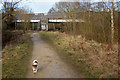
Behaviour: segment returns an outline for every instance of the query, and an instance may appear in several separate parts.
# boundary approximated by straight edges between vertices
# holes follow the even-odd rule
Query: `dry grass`
[[[32,41],[30,39],[29,34],[24,34],[22,35],[8,43],[4,48],[2,51],[2,78],[24,78],[25,74],[26,74],[27,68],[28,63],[27,63],[31,56],[32,50]]]
[[[49,40],[50,41],[51,39],[51,42],[59,48],[61,48],[62,52],[61,54],[63,53],[67,55],[66,59],[67,57],[67,59],[72,61],[69,61],[76,65],[78,69],[77,70],[81,71],[87,75],[87,77],[106,78],[117,78],[118,76],[118,48],[117,44],[113,45],[113,49],[111,49],[110,50],[109,45],[105,44],[103,44],[96,42],[92,40],[86,40],[86,38],[81,36],[81,35],[74,37],[70,35],[64,34],[66,33],[52,32],[41,32],[41,37],[45,39],[45,38]],[[43,35],[45,36],[42,36]]]

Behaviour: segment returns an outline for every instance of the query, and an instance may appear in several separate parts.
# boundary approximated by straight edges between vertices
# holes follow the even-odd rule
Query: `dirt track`
[[[52,47],[42,40],[41,41],[40,37],[38,33],[34,33],[30,36],[32,37],[32,42],[33,40],[34,46],[33,50],[32,59],[30,61],[30,66],[29,64],[28,71],[26,77],[27,78],[76,78],[83,77],[81,76],[69,66],[59,58],[59,57]],[[38,66],[39,68],[37,73],[35,74],[33,74],[32,69],[32,61],[35,59],[37,59],[39,63]]]

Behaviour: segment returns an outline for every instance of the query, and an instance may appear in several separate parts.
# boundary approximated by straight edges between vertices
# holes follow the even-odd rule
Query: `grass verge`
[[[77,36],[75,39],[73,36],[65,34],[66,33],[52,32],[40,32],[40,34],[41,38],[53,46],[58,53],[59,53],[60,57],[71,65],[79,72],[85,76],[87,78],[117,78],[118,76],[118,63],[117,65],[118,59],[118,47],[115,45],[113,50],[109,50],[108,45],[99,43],[92,40],[85,40],[87,39],[80,37],[82,36]]]
[[[28,62],[31,57],[32,50],[33,46],[32,42],[29,36],[31,34],[23,34],[25,35],[21,35],[18,40],[13,41],[6,45],[2,52],[2,78],[24,78],[27,71],[27,68]]]

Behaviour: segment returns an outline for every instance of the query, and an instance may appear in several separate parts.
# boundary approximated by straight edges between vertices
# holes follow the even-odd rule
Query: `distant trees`
[[[23,33],[23,32],[25,33],[28,28],[29,30],[30,25],[29,27],[30,23],[30,17],[27,16],[28,13],[32,13],[32,11],[28,8],[19,7],[19,3],[23,0],[13,0],[15,1],[11,0],[5,0],[1,2],[2,4],[2,10],[1,8],[2,13],[2,17],[0,16],[2,19],[2,45],[3,47],[8,43],[12,43],[10,42],[14,40],[14,41],[18,40]],[[22,19],[25,21],[23,22],[22,22],[18,25],[16,21],[19,19],[17,18]]]
[[[33,13],[31,9],[27,8],[28,9],[24,8],[21,8],[16,10],[16,17],[17,15],[18,19],[23,20],[25,21],[18,24],[20,25],[16,24],[16,27],[20,27],[18,28],[21,29],[25,32],[26,30],[30,29],[30,21],[31,17],[30,14]]]
[[[8,29],[9,29],[13,28],[13,24],[14,26],[13,22],[16,18],[15,13],[15,9],[17,9],[18,5],[19,2],[23,0],[16,1],[18,2],[13,2],[13,0],[10,2],[6,0],[7,1],[3,1],[2,4],[3,5],[2,8],[2,18],[4,26],[5,27]],[[6,27],[5,25],[6,23]],[[4,29],[4,28],[3,27],[3,29]]]
[[[64,23],[62,26],[63,31],[64,31],[69,34],[77,35],[80,34],[84,35],[87,39],[92,39],[96,40],[100,42],[109,43],[114,43],[112,42],[117,41],[118,33],[118,2],[82,2],[77,1],[73,2],[60,2],[56,3],[54,7],[52,7],[52,8],[49,12],[53,13],[54,12],[58,12],[64,14],[63,17],[63,18],[68,19],[73,19],[73,21],[76,19],[80,20],[81,19],[85,21],[84,23],[80,23],[74,22]]]
[[[17,26],[16,22],[17,18],[21,15],[21,18],[22,16],[24,20],[25,19],[24,21],[26,22],[20,27],[24,27],[22,29],[25,31],[29,24],[29,19],[30,21],[29,17],[26,16],[26,14],[32,13],[32,10],[28,8],[22,8],[24,7],[20,8],[19,5],[19,4],[22,0],[13,1],[13,0],[11,2],[7,0],[0,3],[2,3],[2,17],[3,25],[3,29],[14,29],[12,30],[16,29]]]

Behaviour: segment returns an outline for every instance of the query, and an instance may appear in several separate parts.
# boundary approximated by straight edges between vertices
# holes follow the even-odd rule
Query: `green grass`
[[[7,46],[3,49],[2,56],[3,54],[2,73],[2,77],[5,78],[24,78],[27,71],[28,63],[29,59],[30,61],[33,46],[32,42],[29,36],[29,34],[26,34],[21,37],[23,40],[19,41],[14,41],[6,45]]]

